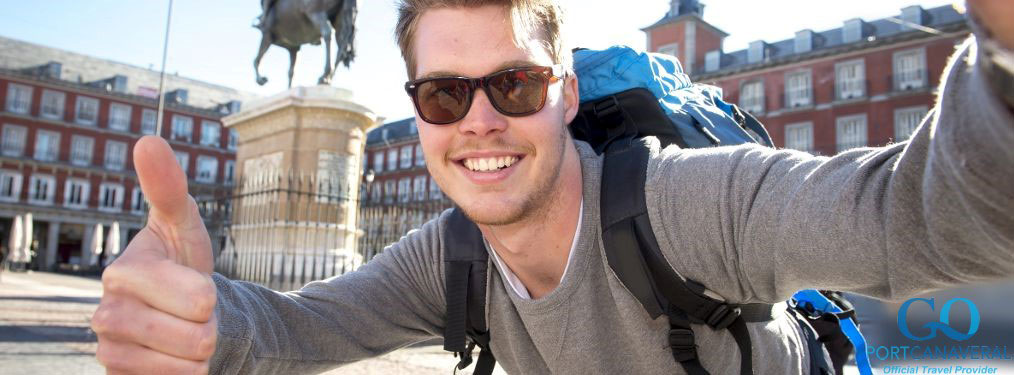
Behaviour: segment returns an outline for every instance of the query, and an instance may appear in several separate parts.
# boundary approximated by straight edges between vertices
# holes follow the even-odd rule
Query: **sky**
[[[160,68],[169,0],[0,0],[0,36],[21,40],[143,67]],[[265,86],[257,86],[252,63],[260,41],[260,32],[251,26],[260,12],[260,0],[175,0],[173,4],[166,72],[230,87],[262,96],[273,95],[286,89],[288,53],[280,47],[271,47],[261,62],[260,73],[270,79]],[[797,30],[808,29],[819,31],[840,27],[845,20],[853,18],[876,19],[900,14],[900,8],[911,5],[921,5],[927,8],[952,4],[954,0],[870,0],[848,1],[806,0],[701,0],[705,5],[704,20],[730,34],[723,47],[726,52],[742,49],[753,40],[775,41],[791,38]],[[354,91],[354,100],[391,122],[413,116],[412,106],[402,88],[407,76],[393,34],[396,18],[396,0],[360,0],[357,20],[356,59],[350,68],[340,67],[332,84]],[[567,12],[568,34],[575,47],[602,48],[618,43],[645,49],[645,34],[639,30],[661,19],[668,9],[670,0],[560,0]],[[298,58],[293,85],[314,85],[324,70],[324,46],[304,46]]]

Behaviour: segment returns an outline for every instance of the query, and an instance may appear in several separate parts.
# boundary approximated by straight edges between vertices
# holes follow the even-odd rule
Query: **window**
[[[407,177],[403,177],[398,182],[398,201],[401,203],[409,202],[411,195],[411,180]]]
[[[369,186],[370,192],[370,201],[374,203],[379,203],[381,199],[381,188],[379,185],[371,184],[373,185]]]
[[[22,187],[22,174],[18,171],[11,171],[5,170],[0,172],[0,201],[11,202],[15,202],[19,199]]]
[[[423,167],[425,166],[425,162],[423,150],[421,144],[417,144],[415,147],[415,165],[418,167]]]
[[[808,106],[812,104],[812,98],[811,75],[810,71],[801,71],[792,73],[786,75],[786,107],[789,108]]]
[[[72,137],[70,162],[75,165],[82,166],[87,166],[91,165],[94,145],[94,138],[90,137],[80,136],[76,135]]]
[[[42,161],[53,161],[57,160],[59,152],[58,148],[60,140],[60,134],[56,132],[44,130],[38,130],[36,134],[35,155],[34,154],[35,159]]]
[[[187,173],[189,161],[189,155],[185,152],[176,151],[175,156],[185,176]]]
[[[113,170],[124,170],[127,147],[126,143],[115,141],[107,141],[106,143],[104,159],[104,165],[106,169]]]
[[[384,182],[384,203],[390,204],[394,202],[394,198],[396,191],[396,181],[392,179],[393,180],[388,180]]]
[[[53,176],[45,175],[33,175],[30,180],[29,189],[29,195],[28,199],[29,203],[37,204],[48,205],[53,203],[53,199],[55,187],[55,179]]]
[[[64,206],[70,208],[87,208],[90,184],[85,180],[79,179],[68,179],[65,184],[64,197]]]
[[[678,57],[679,45],[678,43],[673,43],[671,44],[663,45],[658,48],[658,53],[662,54],[666,54],[674,57]]]
[[[928,111],[926,106],[903,108],[895,110],[895,141],[904,141],[911,137],[911,136],[922,122]]]
[[[233,151],[237,149],[238,141],[238,133],[233,129],[229,129],[228,132],[228,137],[229,135],[227,147],[229,150],[233,150]]]
[[[227,185],[233,184],[233,180],[235,175],[235,161],[231,160],[225,162],[224,168],[223,183]]]
[[[925,51],[922,49],[903,51],[895,53],[893,57],[894,75],[894,79],[895,89],[901,91],[917,89],[922,88],[926,86]]]
[[[122,185],[110,183],[104,183],[100,185],[99,200],[99,204],[98,209],[102,211],[113,212],[117,212],[121,211],[124,197],[124,189]]]
[[[721,63],[722,54],[720,50],[715,50],[706,53],[705,58],[705,72],[712,72],[720,69]]]
[[[218,159],[214,157],[204,156],[197,156],[196,175],[195,179],[200,182],[210,183],[214,183],[217,177]]]
[[[27,133],[26,127],[17,125],[5,124],[3,127],[2,138],[2,154],[5,156],[9,156],[18,157],[22,156],[24,151]]]
[[[32,91],[32,87],[28,86],[10,83],[8,87],[6,106],[7,111],[23,114],[28,114],[30,110]]]
[[[45,118],[57,120],[61,120],[63,117],[66,97],[65,93],[51,90],[44,90],[42,94],[40,115]]]
[[[201,137],[200,144],[206,146],[216,147],[220,147],[220,126],[218,123],[210,121],[202,121],[201,132]]]
[[[156,134],[157,130],[157,112],[152,109],[146,108],[142,110],[141,125],[141,134],[146,135],[151,135]]]
[[[143,214],[148,209],[148,205],[142,191],[140,187],[135,187],[132,194],[130,211],[134,214]]]
[[[430,199],[437,200],[442,199],[443,197],[442,193],[434,178],[430,178],[429,183],[429,191]]]
[[[414,178],[413,184],[414,200],[417,201],[422,201],[426,199],[426,187],[427,183],[425,174]]]
[[[765,105],[764,86],[763,81],[754,81],[750,82],[744,83],[741,89],[740,106],[745,110],[752,113],[763,113],[765,109]]]
[[[397,149],[392,148],[388,150],[386,158],[387,170],[389,171],[393,171],[397,169],[397,161],[398,153]]]
[[[110,108],[108,124],[109,129],[121,131],[129,131],[131,112],[131,106],[125,104],[115,103],[111,103]]]
[[[813,152],[813,124],[809,122],[801,123],[786,125],[785,130],[786,134],[785,147],[788,148],[808,152]]]
[[[384,154],[381,150],[373,153],[373,168],[375,173],[383,172],[384,168],[383,158]]]
[[[78,96],[76,101],[75,120],[78,124],[95,126],[97,123],[99,102],[98,99],[82,96]]]
[[[403,146],[400,150],[400,168],[405,169],[410,168],[412,165],[413,146],[409,145],[407,146]]]
[[[866,114],[858,115],[837,118],[836,127],[837,151],[839,152],[855,148],[867,146],[866,123]]]
[[[171,140],[179,140],[188,142],[192,142],[193,126],[193,119],[187,116],[173,115],[172,119],[171,136]]]
[[[844,100],[859,98],[865,96],[865,75],[864,60],[860,59],[836,64],[836,87],[837,99]]]

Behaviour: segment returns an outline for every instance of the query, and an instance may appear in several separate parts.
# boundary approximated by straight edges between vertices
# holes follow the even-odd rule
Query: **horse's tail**
[[[336,55],[335,68],[340,62],[348,68],[355,56],[354,44],[355,30],[355,21],[357,14],[357,0],[341,0],[339,5],[330,11],[328,15],[336,32],[335,38],[338,46]]]

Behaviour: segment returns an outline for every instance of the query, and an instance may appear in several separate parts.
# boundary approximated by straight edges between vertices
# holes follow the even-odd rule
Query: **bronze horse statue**
[[[289,80],[288,86],[291,87],[297,53],[303,44],[319,45],[323,39],[326,48],[324,73],[319,79],[318,84],[328,84],[340,62],[348,67],[354,57],[354,48],[355,20],[357,12],[357,0],[261,0],[262,13],[254,27],[261,30],[262,38],[258,54],[254,63],[257,84],[264,85],[268,79],[259,74],[259,64],[264,54],[272,44],[280,46],[288,50],[290,55]],[[331,46],[332,30],[335,34],[336,50],[334,67],[331,66]]]

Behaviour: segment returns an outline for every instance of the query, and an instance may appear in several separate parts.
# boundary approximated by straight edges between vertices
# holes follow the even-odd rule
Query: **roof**
[[[384,145],[401,142],[407,140],[413,140],[418,138],[417,126],[414,117],[386,123],[379,127],[372,129],[367,134],[366,146],[371,147],[380,145]]]
[[[763,62],[747,63],[748,48],[722,54],[720,70],[699,74],[697,79],[718,76],[811,58],[858,49],[890,42],[919,38],[929,36],[926,32],[905,27],[891,20],[900,17],[894,16],[866,22],[866,38],[856,42],[844,43],[842,27],[813,33],[813,47],[811,51],[795,53],[795,38],[768,43],[768,56]],[[923,26],[943,31],[952,31],[967,27],[964,16],[948,5],[929,9],[925,9],[926,15]]]

